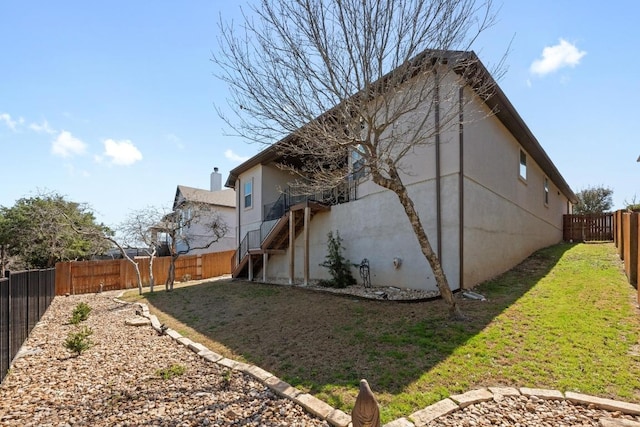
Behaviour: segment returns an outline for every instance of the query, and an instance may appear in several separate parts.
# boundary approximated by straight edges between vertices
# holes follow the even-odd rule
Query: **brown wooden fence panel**
[[[563,240],[576,242],[589,241],[612,241],[614,228],[613,223],[613,213],[603,213],[605,214],[583,215],[563,215]]]
[[[160,257],[154,259],[153,272],[154,270],[154,280],[157,285],[161,285],[165,283],[167,279],[168,275],[168,270],[170,263],[170,257]]]
[[[200,273],[198,276],[198,255],[186,256],[188,255],[184,255],[179,257],[176,261],[175,270],[175,277],[176,281],[196,280],[202,278]]]
[[[614,212],[613,225],[614,230],[613,234],[614,238],[614,244],[616,248],[618,248],[620,243],[621,237],[621,233],[620,228],[621,222],[620,218],[621,218],[622,211],[618,210],[618,211]]]
[[[121,260],[106,260],[104,261],[95,261],[71,262],[70,280],[71,294],[80,294],[100,291],[102,284],[102,291],[122,289],[121,270]]]
[[[632,215],[630,235],[631,237],[631,242],[630,247],[633,248],[629,251],[630,255],[630,274],[628,277],[630,283],[637,287],[639,277],[640,265],[640,213],[633,213]]]
[[[625,271],[630,284],[637,285],[638,261],[638,214],[634,213],[623,213],[623,218],[622,222],[623,230],[623,238],[625,242],[623,259]]]
[[[619,256],[624,262],[624,270],[630,283],[634,285],[637,289],[637,300],[640,304],[640,286],[638,286],[638,280],[640,276],[640,213],[618,210],[615,214],[616,243]]]
[[[625,258],[624,257],[624,247],[626,243],[623,234],[623,226],[624,218],[623,214],[624,212],[620,210],[616,212],[616,216],[617,222],[616,231],[618,243],[617,247],[618,249],[618,253],[621,259]]]
[[[110,290],[137,288],[137,276],[134,266],[128,261],[124,259],[113,260],[66,262],[60,262],[56,264],[56,295],[91,293]],[[176,281],[204,279],[230,274],[231,268],[230,257],[233,251],[220,252],[202,255],[180,256],[176,261]],[[154,280],[156,285],[162,285],[166,283],[171,257],[156,257],[153,264]],[[140,271],[143,285],[148,286],[149,282],[149,268],[148,257],[136,257]]]
[[[224,275],[231,274],[231,258],[235,251],[231,250],[231,251],[212,253],[202,255],[202,273],[203,277],[216,277]]]
[[[55,283],[55,295],[63,295],[71,293],[70,284],[70,272],[71,262],[60,262],[56,264]]]

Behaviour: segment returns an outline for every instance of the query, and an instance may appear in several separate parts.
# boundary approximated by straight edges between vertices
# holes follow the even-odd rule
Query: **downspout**
[[[440,147],[440,96],[439,91],[440,87],[439,76],[436,69],[434,67],[435,91],[434,89],[435,115],[435,161],[436,183],[436,221],[437,255],[442,264],[442,230],[441,207],[441,170]]]
[[[458,193],[459,201],[459,254],[459,289],[464,289],[464,120],[464,88],[462,85],[459,89],[459,195]]]
[[[237,236],[236,246],[239,248],[242,240],[241,235],[242,237],[241,230],[241,213],[242,209],[241,204],[241,195],[240,193],[242,188],[240,179],[238,178],[236,182],[237,183],[236,187],[236,191],[237,221]]]

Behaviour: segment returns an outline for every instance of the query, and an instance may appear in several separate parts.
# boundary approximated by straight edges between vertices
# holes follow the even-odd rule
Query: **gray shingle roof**
[[[229,189],[214,191],[190,187],[182,185],[178,185],[173,207],[175,209],[182,198],[186,201],[200,203],[204,203],[217,206],[235,208],[236,204],[236,197],[234,189]]]

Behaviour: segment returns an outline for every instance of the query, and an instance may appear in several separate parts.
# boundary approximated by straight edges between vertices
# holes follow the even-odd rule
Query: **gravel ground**
[[[568,401],[562,400],[545,400],[534,397],[518,396],[508,397],[504,396],[485,402],[472,405],[429,423],[428,427],[456,427],[489,426],[506,427],[510,426],[533,427],[585,427],[589,426],[610,427],[640,427],[639,418],[615,412],[611,412],[581,405],[575,405]]]
[[[329,426],[326,422],[309,415],[300,406],[278,396],[250,376],[209,363],[167,336],[161,336],[149,326],[136,327],[125,325],[125,319],[135,317],[136,306],[116,303],[113,299],[117,292],[107,292],[96,295],[57,297],[33,331],[25,344],[28,354],[16,360],[0,389],[0,425],[7,426],[199,426]],[[81,323],[93,329],[93,346],[76,358],[62,344],[69,333],[77,328],[67,322],[79,302],[85,302],[93,308],[87,321]],[[173,365],[185,368],[185,372],[170,379],[161,379],[159,372]]]

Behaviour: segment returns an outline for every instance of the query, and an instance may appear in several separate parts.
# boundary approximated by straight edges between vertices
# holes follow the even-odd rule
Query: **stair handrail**
[[[275,202],[263,205],[263,220],[258,230],[251,230],[246,233],[238,249],[234,252],[232,270],[234,270],[239,265],[241,260],[248,254],[249,250],[259,248],[281,218],[287,214],[292,206],[300,203],[312,201],[329,205],[334,205],[343,203],[356,199],[355,191],[356,187],[351,179],[349,179],[334,188],[327,190],[319,191],[314,194],[300,195],[291,196],[291,186],[283,191]],[[259,230],[259,245],[256,245],[255,232]],[[250,248],[250,243],[256,246]]]

